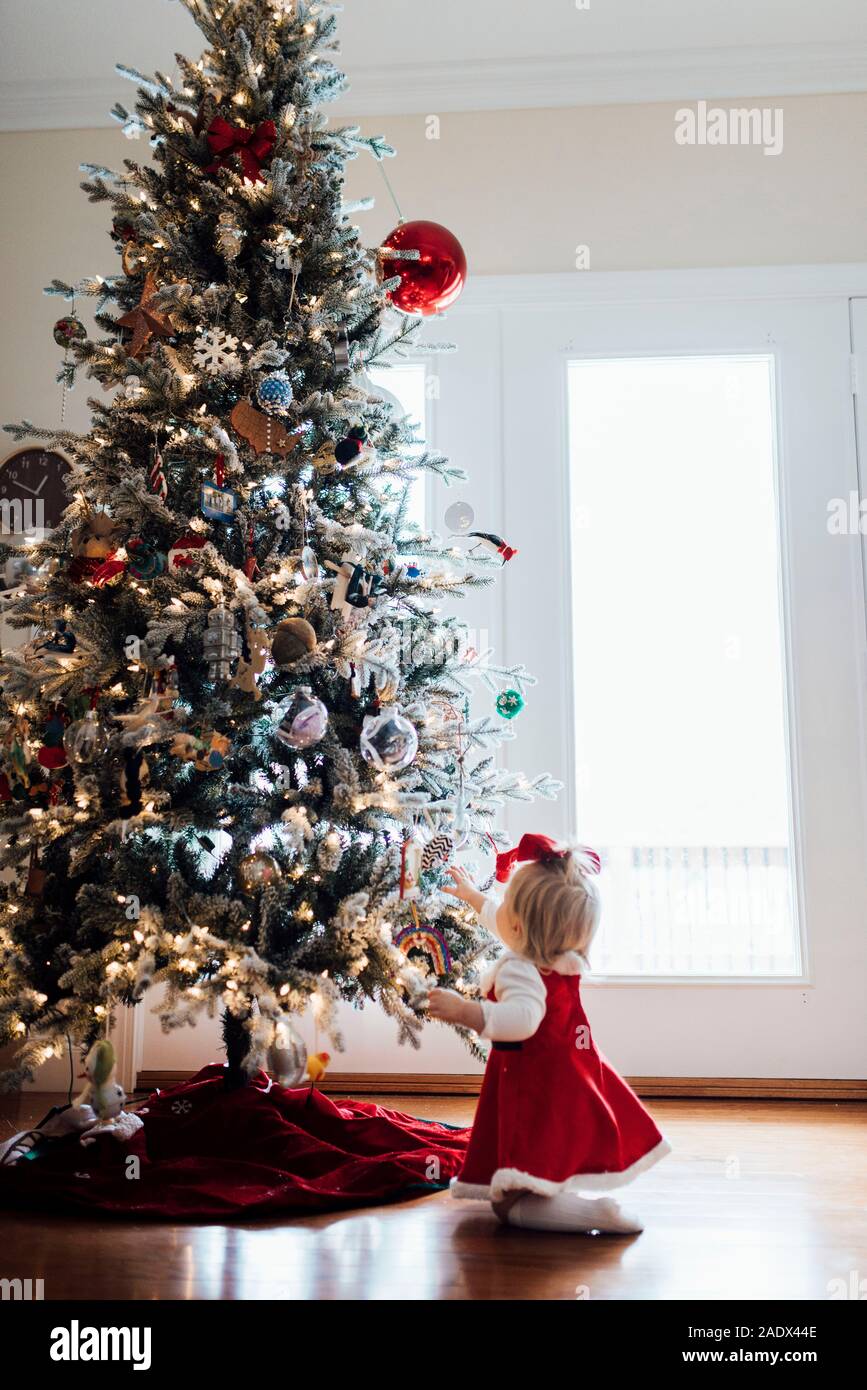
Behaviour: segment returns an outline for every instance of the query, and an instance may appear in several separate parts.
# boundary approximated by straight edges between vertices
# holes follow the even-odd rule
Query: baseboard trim
[[[702,1077],[639,1077],[627,1078],[638,1094],[645,1098],[797,1100],[867,1101],[867,1079],[752,1078]],[[481,1086],[482,1074],[424,1073],[358,1073],[334,1071],[329,1073],[319,1087],[324,1093],[364,1095],[477,1095]],[[138,1073],[137,1090],[149,1092],[159,1088],[163,1089],[187,1080],[190,1073],[185,1071],[145,1070]]]

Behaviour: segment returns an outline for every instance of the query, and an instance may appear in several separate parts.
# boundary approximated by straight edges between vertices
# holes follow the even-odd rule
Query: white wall
[[[426,138],[427,122],[421,115],[364,119],[365,133],[384,132],[401,153],[387,167],[405,216],[441,220],[461,237],[474,275],[573,270],[577,245],[588,245],[592,270],[849,262],[863,260],[867,194],[863,172],[867,150],[867,96],[790,97],[770,103],[784,108],[784,153],[771,159],[755,148],[683,148],[673,141],[675,104],[444,114],[437,141]],[[50,330],[63,305],[40,294],[53,276],[68,280],[116,270],[105,205],[90,205],[79,189],[78,164],[85,160],[118,168],[124,158],[144,159],[146,147],[127,143],[116,130],[9,133],[0,137],[0,174],[7,192],[1,257],[6,329],[0,349],[0,421],[28,417],[48,427],[60,421],[60,389],[53,380],[60,360]],[[351,1052],[339,1065],[350,1070],[476,1070],[461,1045],[443,1030],[431,1030],[421,1054],[393,1048],[394,1025],[370,1008],[351,1018]],[[146,1014],[144,1068],[190,1069],[217,1055],[216,1028],[165,1036]],[[360,218],[365,240],[374,245],[397,221],[375,166],[362,156],[348,167],[349,196],[376,194],[378,207]],[[491,478],[500,426],[477,407],[466,415],[482,422],[477,446],[488,453],[482,475]],[[99,389],[83,381],[70,399],[66,422],[76,429],[87,425],[86,395]],[[476,443],[444,437],[440,445],[461,447],[461,463],[473,467]],[[490,613],[497,642],[496,605]]]
[[[673,139],[675,103],[561,109],[442,114],[439,140],[428,140],[425,116],[364,118],[363,131],[384,133],[400,152],[387,168],[406,217],[433,218],[451,227],[465,245],[472,274],[561,272],[574,267],[576,245],[588,245],[594,270],[843,262],[863,260],[867,219],[867,95],[761,99],[784,110],[784,149],[778,157],[766,157],[757,148],[681,147]],[[124,158],[144,160],[147,146],[125,140],[118,129],[0,134],[0,177],[6,191],[1,258],[5,327],[0,350],[0,420],[25,417],[50,425],[59,420],[60,394],[54,380],[59,359],[50,331],[62,305],[40,294],[52,276],[71,281],[91,272],[114,273],[117,266],[104,205],[91,205],[78,188],[83,160],[119,168]],[[396,221],[377,167],[365,156],[348,165],[349,195],[374,194],[378,207],[360,218],[364,237],[373,245]],[[74,428],[85,425],[87,384],[81,383],[71,401],[68,419]]]

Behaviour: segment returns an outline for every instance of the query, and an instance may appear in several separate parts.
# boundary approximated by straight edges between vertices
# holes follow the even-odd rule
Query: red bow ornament
[[[91,582],[94,587],[102,588],[118,580],[123,574],[127,568],[126,561],[115,558],[116,552],[112,552],[98,567],[90,576]]]
[[[208,145],[215,158],[205,169],[205,173],[215,173],[227,164],[233,155],[240,155],[244,177],[253,182],[264,181],[260,168],[270,157],[276,142],[276,126],[272,120],[263,121],[255,129],[234,125],[217,115],[211,123],[207,132]]]
[[[548,863],[564,857],[569,851],[560,848],[547,836],[529,833],[522,836],[518,846],[496,855],[496,881],[507,882],[516,862],[533,862]],[[599,854],[583,845],[579,850],[590,859],[590,870],[593,874],[600,872],[601,862]]]

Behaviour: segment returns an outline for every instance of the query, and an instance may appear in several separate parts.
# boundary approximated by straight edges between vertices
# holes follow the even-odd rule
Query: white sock
[[[585,1232],[596,1230],[601,1232],[627,1234],[640,1233],[643,1227],[639,1219],[627,1212],[612,1198],[586,1198],[570,1192],[564,1192],[550,1198],[529,1194],[522,1196],[510,1207],[506,1216],[507,1224],[526,1229],[572,1232]]]

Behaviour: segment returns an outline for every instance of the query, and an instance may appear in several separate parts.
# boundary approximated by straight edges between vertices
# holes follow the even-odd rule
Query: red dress
[[[519,1043],[493,1042],[468,1150],[460,1175],[452,1182],[452,1195],[461,1198],[496,1198],[516,1188],[549,1197],[564,1189],[609,1189],[629,1182],[671,1151],[654,1122],[633,1091],[595,1048],[580,997],[580,976],[552,972],[541,973],[547,992],[546,1012],[535,1034]],[[486,997],[496,998],[493,988]]]

